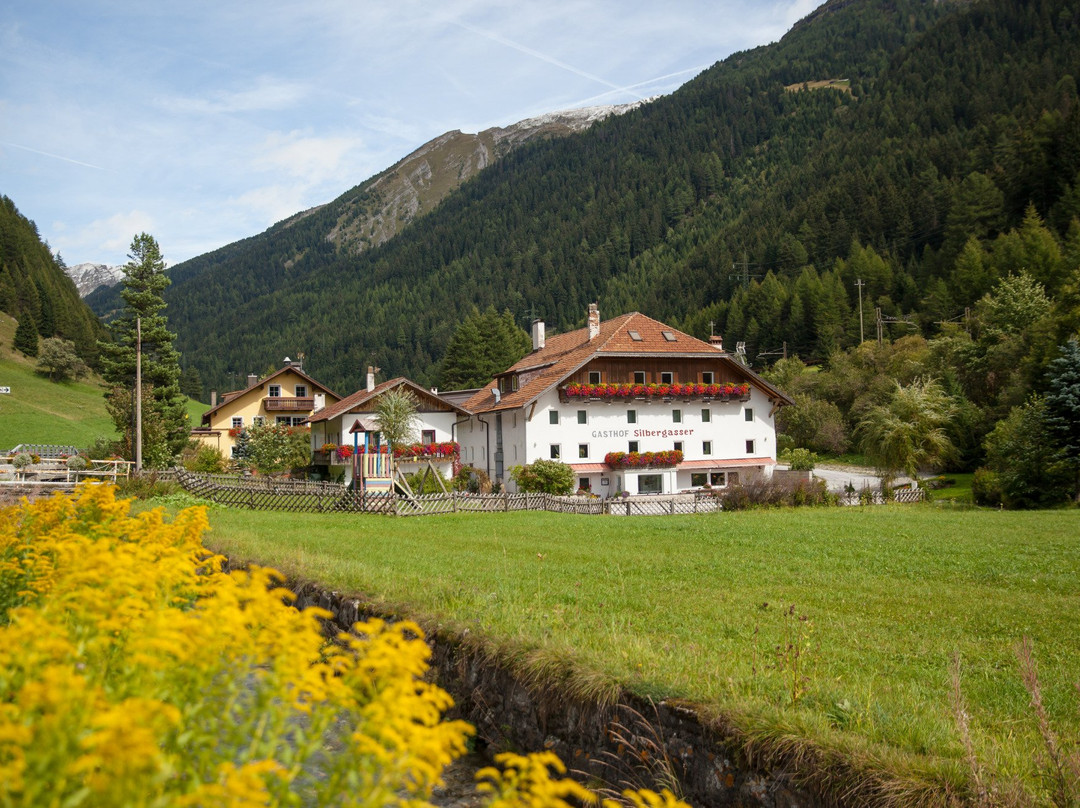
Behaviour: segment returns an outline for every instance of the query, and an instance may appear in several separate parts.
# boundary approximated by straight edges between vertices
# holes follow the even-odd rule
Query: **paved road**
[[[835,492],[843,492],[849,484],[854,487],[855,491],[861,491],[865,486],[877,490],[880,486],[880,477],[873,468],[846,466],[826,466],[818,465],[813,472],[814,477],[825,481],[829,490]],[[778,465],[777,469],[787,469],[786,465]],[[895,481],[899,483],[905,482],[906,478]]]

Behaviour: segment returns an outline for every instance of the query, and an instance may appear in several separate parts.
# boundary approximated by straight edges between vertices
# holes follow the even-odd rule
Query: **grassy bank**
[[[749,742],[801,751],[840,750],[862,772],[905,778],[899,802],[913,802],[926,782],[964,782],[967,772],[950,703],[950,659],[959,652],[976,751],[989,769],[1039,788],[1034,762],[1041,743],[1017,669],[1014,645],[1024,635],[1032,637],[1049,714],[1069,738],[1080,735],[1073,684],[1080,676],[1080,510],[1033,513],[941,510],[911,506],[737,513],[714,516],[624,519],[530,514],[458,515],[417,520],[351,516],[299,516],[214,509],[209,544],[231,556],[259,560],[295,575],[448,625],[470,628],[539,680],[572,673],[565,684],[585,695],[604,697],[616,683],[648,696],[686,698],[733,722]]]

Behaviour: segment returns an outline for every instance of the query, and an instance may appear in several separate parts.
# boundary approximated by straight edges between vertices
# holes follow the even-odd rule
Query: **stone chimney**
[[[587,321],[588,329],[588,338],[591,340],[600,334],[600,318],[596,302],[589,304]]]
[[[535,318],[532,322],[532,350],[537,351],[545,348],[545,324],[543,320]]]
[[[369,393],[374,390],[376,385],[375,382],[375,374],[382,369],[369,365],[367,369],[366,389]]]
[[[313,396],[313,411],[318,411],[325,408],[325,394],[319,393],[315,393]]]
[[[255,374],[247,374],[247,387],[251,387],[258,383],[258,376]]]
[[[211,399],[210,404],[211,408],[216,407],[217,403],[218,394],[216,390],[212,390],[210,394]]]
[[[723,351],[723,341],[721,335],[711,335],[709,339],[709,344],[717,350],[719,351]]]

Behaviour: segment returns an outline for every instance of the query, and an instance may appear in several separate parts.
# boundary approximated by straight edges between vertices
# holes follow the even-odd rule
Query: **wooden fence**
[[[266,477],[248,477],[233,475],[194,474],[178,469],[163,476],[174,477],[184,489],[196,496],[230,507],[312,513],[354,512],[374,513],[407,517],[465,512],[486,513],[534,510],[586,515],[647,516],[712,513],[721,511],[721,500],[711,494],[684,494],[667,497],[638,497],[603,499],[578,496],[560,496],[532,493],[473,494],[464,492],[452,492],[411,497],[393,493],[368,493],[350,489],[342,484]],[[847,505],[879,504],[883,502],[880,492],[867,492],[846,495],[840,502]],[[921,501],[926,497],[921,489],[894,491],[894,500],[901,503]]]

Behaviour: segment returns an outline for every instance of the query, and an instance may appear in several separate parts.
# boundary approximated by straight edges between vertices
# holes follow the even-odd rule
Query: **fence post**
[[[675,501],[673,497],[669,502],[669,511],[670,515],[675,515]]]
[[[458,492],[455,490],[451,490],[451,496],[452,508],[454,513],[457,513],[458,509],[457,498]]]

